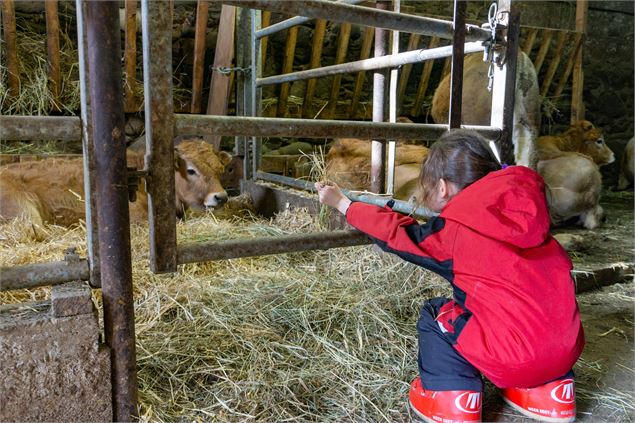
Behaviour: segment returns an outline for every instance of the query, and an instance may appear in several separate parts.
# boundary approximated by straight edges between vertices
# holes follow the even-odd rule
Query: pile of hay
[[[142,421],[376,421],[400,421],[410,419],[406,401],[409,380],[416,375],[416,321],[420,304],[427,297],[448,293],[447,284],[433,274],[387,256],[381,257],[369,246],[240,259],[181,266],[176,274],[154,275],[148,269],[147,227],[134,226],[132,230],[133,268],[136,321],[140,411]],[[233,217],[197,216],[177,224],[179,242],[267,236],[310,232],[319,225],[314,218],[303,212],[284,212],[274,221],[262,220],[245,209]],[[0,266],[61,259],[65,248],[79,245],[79,253],[85,255],[84,228],[69,230],[50,226],[42,230],[23,224],[0,226]],[[38,300],[47,296],[48,288],[0,294],[0,303]],[[95,300],[99,302],[99,291],[95,291]]]

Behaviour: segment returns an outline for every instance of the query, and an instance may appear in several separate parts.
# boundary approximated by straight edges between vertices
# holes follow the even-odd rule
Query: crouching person
[[[441,275],[449,281],[453,289],[453,298],[435,298],[424,303],[417,326],[419,338],[418,377],[412,382],[409,397],[411,407],[418,416],[427,422],[480,422],[484,376],[501,389],[502,396],[513,408],[535,419],[552,422],[567,422],[575,420],[575,390],[572,369],[584,346],[584,337],[570,271],[572,264],[567,254],[549,232],[550,219],[546,201],[544,181],[535,171],[523,166],[501,166],[483,138],[475,132],[456,130],[443,135],[432,147],[422,164],[419,180],[423,205],[441,213],[423,225],[412,218],[392,211],[390,202],[383,208],[359,202],[352,202],[334,185],[317,182],[316,187],[321,202],[335,208],[345,215],[350,224],[368,235],[383,249]]]

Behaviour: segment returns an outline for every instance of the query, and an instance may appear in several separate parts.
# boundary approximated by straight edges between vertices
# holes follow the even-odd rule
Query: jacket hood
[[[545,194],[543,179],[538,173],[524,166],[510,166],[503,170],[492,172],[459,192],[447,204],[441,212],[440,216],[457,222],[474,230],[482,235],[522,248],[530,248],[542,244],[549,234],[550,220]]]

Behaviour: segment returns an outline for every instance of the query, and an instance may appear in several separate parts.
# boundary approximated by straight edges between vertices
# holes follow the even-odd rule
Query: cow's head
[[[226,165],[231,161],[232,157],[229,153],[222,151],[217,153],[210,144],[200,140],[184,140],[175,145],[175,179],[177,211],[189,207],[196,209],[215,209],[220,207],[228,200],[228,194],[221,184],[220,179]]]
[[[615,161],[615,156],[612,150],[605,143],[602,131],[590,122],[585,120],[577,122],[577,131],[578,135],[581,139],[580,149],[582,153],[591,157],[598,166],[609,164]]]

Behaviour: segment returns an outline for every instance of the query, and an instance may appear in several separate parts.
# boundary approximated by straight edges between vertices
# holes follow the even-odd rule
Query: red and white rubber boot
[[[426,390],[421,384],[420,377],[416,377],[411,384],[410,388],[409,399],[410,406],[416,415],[425,422],[434,423],[469,423],[481,421],[482,405],[482,393],[475,391],[436,391]]]
[[[510,388],[502,390],[503,399],[512,407],[521,413],[525,415],[541,421],[558,423],[565,422],[573,422],[576,416],[575,393],[575,386],[574,379],[570,378],[564,378],[533,388]]]

